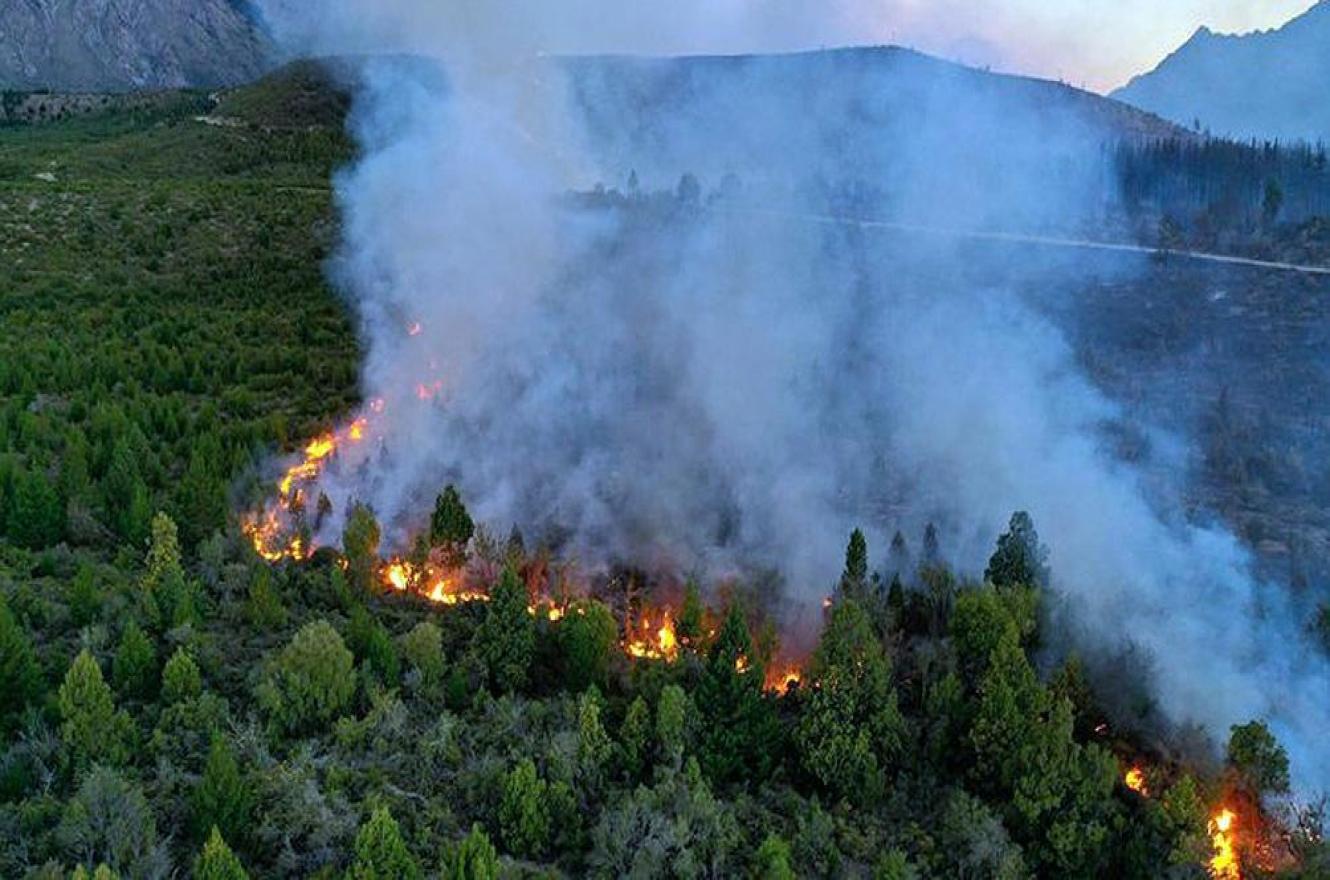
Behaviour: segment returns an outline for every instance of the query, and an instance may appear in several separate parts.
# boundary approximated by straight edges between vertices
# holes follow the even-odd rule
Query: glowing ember
[[[1149,792],[1144,772],[1140,767],[1133,767],[1125,773],[1124,782],[1128,789],[1142,796],[1149,797]]]
[[[428,384],[424,383],[417,384],[416,395],[419,400],[424,401],[429,401],[434,399],[442,393],[444,385],[444,381],[440,379]]]
[[[740,655],[735,660],[735,669],[738,674],[746,674],[750,668],[749,659],[744,655]]]
[[[782,669],[768,670],[764,684],[764,689],[775,694],[783,694],[802,682],[802,673],[797,667]]]
[[[650,612],[643,613],[637,628],[625,641],[624,648],[629,655],[641,659],[664,660],[671,663],[678,658],[678,644],[671,615],[667,610],[661,613],[659,627],[653,627]]]
[[[1237,857],[1234,838],[1237,818],[1233,811],[1223,807],[1209,822],[1209,832],[1211,836],[1214,853],[1209,864],[1210,875],[1217,880],[1241,880],[1241,870]]]

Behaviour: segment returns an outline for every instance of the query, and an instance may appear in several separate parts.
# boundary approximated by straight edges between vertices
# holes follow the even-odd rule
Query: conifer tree
[[[241,841],[247,832],[254,803],[252,790],[226,740],[221,734],[216,733],[212,736],[204,771],[191,796],[192,823],[195,833],[201,835],[209,828],[234,841]]]
[[[499,692],[508,693],[518,690],[525,685],[534,654],[535,642],[534,622],[528,611],[528,598],[526,589],[514,570],[506,568],[497,586],[492,592],[484,620],[476,632],[473,647],[486,666],[490,681]]]
[[[422,873],[419,865],[408,849],[403,839],[398,825],[386,807],[377,807],[357,833],[354,845],[354,859],[346,875],[346,880],[420,880]]]
[[[840,591],[843,596],[860,602],[867,596],[868,580],[868,553],[866,539],[862,531],[856,528],[851,534],[846,552],[845,566],[840,583]]]
[[[89,651],[85,648],[73,661],[59,690],[58,704],[62,720],[61,737],[75,766],[85,767],[95,762],[117,765],[127,760],[133,731],[132,721],[125,712],[116,710],[111,690],[104,680],[100,667]]]
[[[773,707],[762,691],[764,670],[755,656],[748,626],[738,605],[732,604],[710,650],[697,694],[698,709],[706,720],[701,748],[701,765],[710,781],[723,784],[743,779],[752,782],[764,780],[771,771],[780,731]]]
[[[437,498],[431,519],[430,542],[433,546],[443,549],[451,565],[459,565],[465,562],[467,546],[475,532],[475,525],[463,502],[456,487],[450,484]]]
[[[0,733],[13,728],[24,708],[38,701],[42,691],[42,674],[31,640],[23,626],[9,608],[4,598],[0,594]]]
[[[473,826],[469,834],[459,842],[448,847],[444,856],[440,880],[499,880],[499,862],[496,850],[482,828],[478,824]]]
[[[227,844],[217,827],[213,827],[201,852],[194,864],[194,880],[248,880],[249,876],[238,859]]]

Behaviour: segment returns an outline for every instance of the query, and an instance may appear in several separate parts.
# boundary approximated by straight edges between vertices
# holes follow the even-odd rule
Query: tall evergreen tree
[[[65,510],[58,493],[44,474],[35,470],[21,472],[16,482],[13,510],[8,522],[8,531],[15,542],[30,549],[39,550],[57,543],[63,538],[65,526]]]
[[[866,612],[853,600],[843,599],[834,604],[828,624],[810,664],[810,677],[816,684],[795,730],[795,741],[807,772],[838,797],[869,804],[885,790],[887,766],[899,755],[905,739],[905,722],[900,713],[889,660]]]
[[[1000,588],[1021,585],[1032,587],[1047,587],[1049,580],[1049,570],[1046,563],[1049,551],[1041,544],[1030,515],[1022,510],[1012,515],[1008,531],[999,537],[996,550],[990,559],[985,572],[985,580]]]
[[[0,594],[0,734],[13,728],[25,707],[34,703],[40,698],[43,689],[42,674],[29,635],[8,606],[2,594]]]
[[[381,536],[380,528],[371,508],[361,503],[357,503],[352,506],[343,532],[342,543],[348,579],[357,590],[370,591],[377,583],[378,555]]]
[[[85,648],[73,661],[59,690],[58,706],[62,720],[61,735],[74,766],[83,767],[98,762],[114,765],[120,764],[128,759],[133,731],[132,721],[125,712],[116,710],[111,690],[104,680],[100,667],[89,651]]]
[[[406,846],[397,823],[385,807],[377,807],[357,833],[354,845],[354,859],[346,875],[346,880],[419,880],[423,876],[419,865]]]
[[[535,648],[535,623],[528,611],[528,598],[525,586],[512,568],[506,568],[487,605],[485,619],[477,630],[473,642],[473,648],[485,665],[491,683],[501,694],[520,690],[526,683]]]
[[[440,874],[440,880],[499,880],[500,868],[497,852],[482,828],[477,823],[466,837],[446,849]]]
[[[866,539],[862,531],[856,527],[851,534],[846,551],[845,566],[840,583],[840,591],[843,596],[861,602],[867,597],[868,585],[868,552]]]
[[[242,841],[248,832],[254,801],[252,790],[225,738],[218,732],[212,736],[204,771],[191,796],[192,826],[196,834],[202,835],[205,829],[211,829],[234,841]]]
[[[466,508],[456,487],[450,484],[437,498],[431,519],[430,540],[433,546],[443,549],[452,564],[459,565],[465,561],[466,548],[475,532],[475,524]]]
[[[780,732],[774,708],[762,690],[764,671],[754,655],[750,632],[741,610],[735,602],[730,607],[710,650],[697,694],[697,706],[705,721],[700,749],[702,769],[713,782],[725,784],[742,780],[756,784],[767,778],[774,765],[774,758],[780,747]]]
[[[194,865],[193,880],[248,880],[249,876],[238,859],[227,844],[217,827],[213,827]]]

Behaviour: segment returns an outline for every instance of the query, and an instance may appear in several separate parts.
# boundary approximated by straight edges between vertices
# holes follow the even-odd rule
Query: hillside
[[[980,584],[950,570],[947,530],[903,527],[889,546],[851,534],[844,561],[812,588],[817,645],[783,642],[784,584],[759,574],[694,585],[624,566],[593,572],[504,523],[475,523],[458,493],[441,486],[423,545],[406,560],[385,560],[374,512],[360,507],[338,545],[271,564],[256,553],[240,519],[272,496],[275,451],[336,468],[330,448],[366,429],[338,421],[359,404],[356,324],[324,276],[339,236],[332,175],[355,154],[343,128],[346,96],[315,68],[300,65],[236,90],[167,92],[146,103],[113,101],[71,117],[0,127],[0,322],[0,662],[0,877],[49,880],[88,876],[237,878],[834,877],[1201,877],[1221,849],[1285,877],[1313,876],[1330,858],[1317,828],[1260,808],[1288,785],[1288,757],[1263,722],[1235,727],[1228,750],[1190,729],[1171,747],[1141,654],[1080,659],[1050,653],[1061,598],[1048,588],[1047,552],[1028,517],[1013,516]],[[1287,296],[1280,277],[1217,269],[1174,289],[1189,264],[1107,254],[1090,270],[1080,254],[1062,258],[1086,288],[1049,283],[1022,243],[938,251],[895,233],[852,238],[871,289],[930,297],[955,284],[1036,301],[1130,415],[1171,411],[1181,424],[1213,415],[1212,485],[1243,490],[1232,518],[1284,562],[1330,527],[1286,533],[1301,510],[1254,517],[1271,492],[1311,505],[1325,492],[1323,441],[1299,469],[1300,435],[1261,445],[1253,419],[1278,418],[1323,438],[1322,398],[1326,290],[1313,282]],[[687,242],[704,219],[686,191],[634,193],[610,209],[627,215],[621,248]],[[1069,93],[1096,133],[1132,131],[1142,116]],[[949,340],[916,358],[934,363],[956,357]],[[1214,361],[1233,347],[1232,376],[1219,375]],[[1284,341],[1277,371],[1260,351]],[[442,565],[450,576],[434,586],[423,575]],[[1015,92],[1059,87],[1002,81]]]
[[[249,82],[269,67],[271,50],[243,0],[5,0],[0,3],[0,88],[19,90],[44,89],[81,92],[109,92],[182,87],[208,87]]]
[[[1113,93],[1112,97],[1189,126],[1197,124],[1217,135],[1243,139],[1330,140],[1330,103],[1325,100],[1325,88],[1330,79],[1330,2],[1322,2],[1280,29],[1243,35],[1222,35],[1204,27],[1156,68]]]

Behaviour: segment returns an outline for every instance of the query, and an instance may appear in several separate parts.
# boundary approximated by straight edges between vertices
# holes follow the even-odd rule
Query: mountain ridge
[[[153,89],[234,85],[254,80],[272,67],[276,52],[260,26],[256,11],[243,0],[0,0],[0,87],[12,90],[48,90],[72,92],[123,92]]]
[[[1324,100],[1325,83],[1330,82],[1330,0],[1323,0],[1279,28],[1240,34],[1221,34],[1203,26],[1152,70],[1139,75],[1108,96],[1185,125],[1199,126],[1221,136],[1263,140],[1330,140],[1330,103]]]

